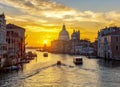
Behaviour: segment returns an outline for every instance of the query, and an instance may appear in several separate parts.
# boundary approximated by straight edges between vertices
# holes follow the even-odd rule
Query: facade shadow
[[[108,60],[100,59],[99,58],[98,63],[100,66],[112,68],[113,67],[120,67],[120,61],[112,60]]]

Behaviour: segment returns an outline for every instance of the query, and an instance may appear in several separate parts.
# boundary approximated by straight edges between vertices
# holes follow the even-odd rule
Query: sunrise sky
[[[26,39],[26,43],[28,43],[28,46],[38,46],[43,45],[44,42],[47,41],[47,44],[50,44],[50,41],[58,38],[59,31],[61,30],[63,24],[66,24],[67,29],[71,36],[73,29],[79,29],[81,32],[81,37],[82,39],[87,38],[91,40],[92,41],[94,41],[97,36],[97,31],[106,26],[111,26],[115,25],[120,26],[120,0],[0,0],[0,11],[2,12],[4,11],[6,17],[7,23],[13,23],[26,29],[26,34],[27,38]]]

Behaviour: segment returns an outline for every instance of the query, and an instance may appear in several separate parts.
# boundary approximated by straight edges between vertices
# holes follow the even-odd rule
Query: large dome
[[[66,28],[64,24],[61,31],[59,34],[59,38],[58,39],[60,40],[69,41],[69,34],[66,30]]]

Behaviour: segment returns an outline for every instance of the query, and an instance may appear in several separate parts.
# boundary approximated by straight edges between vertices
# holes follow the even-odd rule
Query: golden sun
[[[43,43],[46,44],[49,42],[46,40],[44,40]]]

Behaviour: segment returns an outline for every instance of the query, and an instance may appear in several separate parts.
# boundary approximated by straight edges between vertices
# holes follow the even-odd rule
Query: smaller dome
[[[74,30],[71,36],[72,40],[76,40],[74,39],[80,40],[80,31],[76,31]]]

